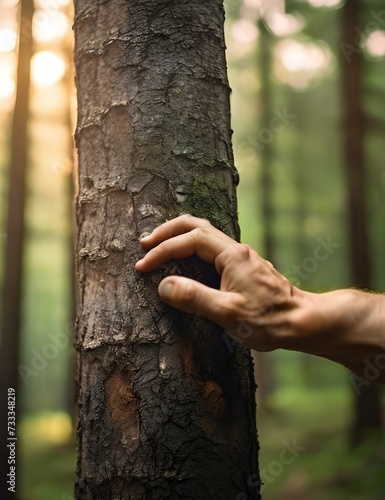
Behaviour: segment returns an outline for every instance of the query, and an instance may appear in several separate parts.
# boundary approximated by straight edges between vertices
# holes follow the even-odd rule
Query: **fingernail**
[[[162,282],[159,286],[159,293],[162,298],[166,300],[170,300],[172,298],[172,294],[174,286],[173,282],[168,281],[164,283]]]
[[[149,237],[152,233],[150,232],[144,232],[139,238],[140,242],[141,241]]]

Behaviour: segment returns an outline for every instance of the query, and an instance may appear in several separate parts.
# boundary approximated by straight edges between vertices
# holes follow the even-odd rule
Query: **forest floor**
[[[318,390],[308,394],[293,394],[285,400],[283,395],[275,394],[274,399],[276,403],[272,403],[270,409],[259,416],[260,454],[260,467],[262,479],[264,483],[262,494],[263,500],[385,500],[385,450],[383,433],[367,436],[363,443],[354,449],[349,446],[349,429],[346,425],[347,404],[339,396],[337,391],[322,391]]]

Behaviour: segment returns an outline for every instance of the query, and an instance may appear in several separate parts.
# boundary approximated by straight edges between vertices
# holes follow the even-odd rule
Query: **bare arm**
[[[260,257],[251,247],[238,243],[212,226],[209,222],[192,216],[184,215],[159,226],[151,235],[141,240],[142,247],[148,251],[144,258],[136,263],[136,270],[146,272],[153,270],[170,260],[180,259],[195,254],[215,267],[221,278],[220,290],[215,290],[193,280],[178,276],[168,276],[159,284],[159,294],[165,302],[184,311],[198,313],[219,324],[234,338],[248,347],[260,351],[269,351],[281,348],[314,354],[340,363],[361,376],[366,374],[367,366],[372,363],[378,370],[377,382],[385,383],[385,296],[352,290],[342,290],[318,294],[303,291],[295,287],[283,276],[275,270],[271,263]]]

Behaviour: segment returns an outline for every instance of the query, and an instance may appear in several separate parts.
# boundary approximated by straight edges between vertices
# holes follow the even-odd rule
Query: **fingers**
[[[148,248],[155,247],[148,252],[144,258],[137,262],[135,267],[139,271],[151,271],[169,261],[184,258],[196,254],[208,263],[214,263],[215,259],[230,243],[234,243],[234,240],[213,227],[206,220],[201,224],[202,220],[189,216],[186,218],[183,216],[179,218],[179,222],[175,219],[164,224],[156,229],[153,234],[146,238],[143,246]],[[183,232],[186,228],[190,228],[187,232]]]
[[[224,328],[234,328],[236,324],[231,314],[231,305],[233,301],[232,293],[223,292],[206,286],[189,278],[172,276],[164,279],[159,285],[158,291],[161,298],[170,305],[186,312],[192,312],[203,316],[211,320]]]
[[[187,232],[199,227],[208,226],[213,226],[206,220],[197,218],[188,214],[184,214],[159,226],[149,235],[141,239],[141,244],[145,250],[153,247],[166,240]]]
[[[185,233],[188,233],[196,229],[205,229],[207,234],[214,235],[227,241],[234,241],[229,237],[211,225],[209,221],[186,214],[184,214],[157,227],[152,233],[141,240],[141,244],[144,249],[149,249],[159,244],[164,241]]]

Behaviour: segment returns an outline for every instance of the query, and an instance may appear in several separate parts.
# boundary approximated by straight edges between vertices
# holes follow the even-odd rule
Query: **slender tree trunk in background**
[[[273,211],[272,194],[273,142],[267,141],[263,145],[260,155],[262,165],[260,182],[262,210],[264,229],[264,247],[265,253],[264,257],[270,261],[275,262],[274,248]],[[270,131],[270,125],[273,107],[271,91],[272,87],[271,76],[271,62],[272,38],[266,27],[264,19],[260,18],[258,25],[260,31],[259,48],[259,52],[260,56],[259,61],[260,85],[259,99],[260,117],[260,130],[266,129]],[[274,380],[272,362],[272,353],[267,353],[253,352],[253,356],[255,360],[255,376],[258,386],[258,404],[261,409],[267,409],[267,397],[274,386]]]
[[[70,339],[73,339],[73,333],[76,320],[76,302],[77,288],[75,278],[75,243],[74,239],[75,221],[75,215],[73,210],[74,190],[74,186],[73,171],[65,178],[66,188],[66,196],[68,200],[68,211],[67,216],[68,226],[68,235],[67,240],[69,260],[68,261],[68,279],[69,283],[68,320],[67,331]],[[67,384],[65,388],[64,403],[65,411],[73,418],[73,424],[75,424],[75,403],[74,399],[75,387],[76,360],[72,348],[68,358],[68,371],[66,375]]]
[[[360,52],[353,50],[349,60],[345,57],[342,58],[343,85],[345,104],[345,155],[348,189],[348,212],[350,233],[353,279],[352,285],[360,288],[371,289],[371,267],[368,234],[367,230],[366,187],[364,149],[364,131],[363,124]],[[368,386],[362,386],[359,394],[355,394],[355,415],[352,430],[351,440],[354,445],[359,441],[366,430],[381,427],[381,407],[379,393],[379,388],[375,383]],[[347,47],[356,47],[356,29],[359,24],[358,14],[359,2],[346,2],[343,12],[343,40]]]
[[[22,268],[24,233],[25,174],[27,166],[28,154],[27,121],[29,106],[30,63],[32,52],[32,38],[24,36],[20,39],[18,61],[16,97],[11,134],[11,154],[6,231],[5,271],[2,295],[1,343],[0,360],[0,468],[1,474],[0,483],[1,499],[11,498],[15,499],[17,495],[9,491],[7,481],[10,478],[5,475],[11,470],[8,460],[10,450],[7,446],[12,442],[6,439],[13,437],[8,431],[7,422],[8,400],[8,389],[14,389],[16,393],[16,417],[18,417],[19,400],[18,383],[19,339],[20,339],[22,284]],[[32,26],[33,8],[33,0],[23,0],[20,5],[20,26]]]
[[[307,181],[304,166],[310,164],[303,148],[303,140],[312,124],[312,115],[308,113],[298,113],[295,122],[297,130],[297,136],[296,153],[294,157],[292,176],[295,191],[296,207],[295,213],[296,243],[296,265],[301,265],[304,259],[309,256],[309,252],[314,250],[308,248],[308,239],[306,236],[306,228],[305,223],[308,212],[307,203]],[[318,376],[313,371],[313,356],[303,353],[300,357],[300,367],[302,380],[308,383],[315,382]],[[297,275],[293,284],[301,288],[306,288],[306,283],[301,281]],[[298,102],[294,101],[293,105],[298,107]]]
[[[262,165],[261,174],[261,184],[262,208],[264,227],[264,237],[265,257],[272,262],[275,262],[274,234],[273,223],[274,215],[272,199],[273,182],[272,178],[273,160],[273,145],[272,141],[266,141],[261,152],[261,161]],[[265,129],[270,131],[273,106],[271,91],[272,90],[271,71],[271,63],[272,37],[268,31],[263,19],[259,21],[260,37],[260,83],[261,87],[260,92],[260,117],[261,129]]]
[[[73,108],[72,104],[74,96],[74,82],[73,51],[74,49],[72,37],[65,42],[67,69],[65,81],[68,103],[66,107],[67,111],[65,121],[68,132],[68,150],[67,157],[71,162],[71,171],[67,173],[65,180],[66,193],[68,201],[67,208],[68,237],[67,241],[69,258],[68,267],[69,295],[68,310],[69,328],[73,331],[76,319],[77,289],[75,274],[75,229],[76,225],[74,205],[73,201],[75,196],[74,182],[75,178],[74,165],[74,142],[73,137],[74,125]],[[65,408],[69,415],[74,416],[74,383],[66,383]],[[75,358],[71,349],[68,365],[68,381],[74,381],[75,377],[76,365]]]
[[[202,318],[177,312],[160,301],[157,292],[158,281],[170,272],[192,276],[214,286],[219,284],[218,277],[211,267],[194,258],[170,264],[149,275],[142,275],[134,270],[134,264],[142,254],[138,238],[164,221],[185,212],[208,218],[216,227],[239,239],[236,212],[235,184],[237,179],[232,156],[228,86],[223,35],[224,12],[221,0],[206,2],[199,0],[111,0],[107,1],[83,0],[76,3],[75,24],[77,78],[79,107],[76,143],[79,150],[78,243],[80,299],[77,329],[79,413],[76,499],[233,499],[260,498],[252,363],[248,349],[230,344],[220,329]]]

